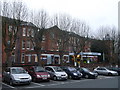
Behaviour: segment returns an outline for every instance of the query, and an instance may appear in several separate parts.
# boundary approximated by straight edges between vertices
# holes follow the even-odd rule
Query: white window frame
[[[25,53],[22,53],[21,60],[22,63],[26,62],[25,61]]]
[[[27,31],[27,36],[29,37],[31,33],[30,30],[32,29],[28,28]]]
[[[12,32],[12,27],[14,26],[9,25],[8,28],[9,32]]]
[[[30,47],[30,40],[28,40],[27,43],[27,48],[29,51]]]
[[[34,29],[32,29],[31,32],[31,36],[34,37]]]
[[[24,47],[23,46],[25,44],[25,40],[22,40],[22,47],[23,50],[26,48]],[[23,43],[23,41],[24,41],[24,42]]]
[[[22,32],[23,36],[26,36],[26,28],[24,26],[23,30],[23,34]]]

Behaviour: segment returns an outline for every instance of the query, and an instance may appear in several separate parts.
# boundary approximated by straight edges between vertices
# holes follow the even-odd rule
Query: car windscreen
[[[42,67],[35,67],[35,72],[45,72],[45,69]]]
[[[90,70],[86,68],[81,68],[86,72],[90,72]]]
[[[55,67],[57,66],[53,67],[56,72],[62,72],[63,70],[59,67]]]
[[[14,74],[20,74],[27,73],[24,69],[20,68],[13,68],[12,70],[11,68],[11,73]]]
[[[76,69],[72,67],[68,67],[68,70],[72,72],[76,72],[77,70]]]

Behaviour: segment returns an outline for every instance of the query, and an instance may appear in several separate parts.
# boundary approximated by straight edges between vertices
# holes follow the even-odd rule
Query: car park
[[[43,81],[50,81],[50,75],[43,67],[39,66],[28,66],[30,67],[26,67],[26,69],[31,76],[32,77],[32,81],[36,82]]]
[[[88,68],[77,68],[77,70],[78,70],[83,74],[82,77],[85,78],[96,79],[98,76],[98,74],[90,71]]]
[[[3,75],[2,80],[9,83],[10,85],[21,84],[30,84],[30,83],[32,79],[30,75],[28,74],[26,70],[25,70],[21,67],[7,67],[3,73]]]
[[[119,74],[117,75],[120,75],[120,68],[118,67],[108,67],[109,70],[115,71]]]
[[[73,67],[61,66],[62,69],[68,74],[68,78],[73,79],[81,79],[82,75],[82,73],[80,73],[77,69]]]
[[[105,67],[98,67],[94,69],[94,73],[95,72],[102,75],[117,75],[119,74],[115,71],[110,70]]]
[[[51,79],[56,80],[67,80],[68,76],[65,71],[63,71],[60,67],[56,66],[45,66],[46,71],[47,70],[51,77]]]

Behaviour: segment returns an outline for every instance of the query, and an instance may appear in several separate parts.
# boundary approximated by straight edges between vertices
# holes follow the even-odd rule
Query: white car
[[[51,78],[51,79],[56,80],[67,80],[68,76],[66,72],[61,69],[60,67],[56,66],[45,66],[46,71],[50,74]]]
[[[7,82],[11,85],[20,84],[30,84],[30,83],[32,79],[30,75],[21,67],[10,67],[6,68],[6,69],[3,73],[3,79],[2,77],[3,81]]]
[[[95,72],[102,75],[117,75],[119,74],[115,71],[110,70],[104,67],[98,67],[94,69],[94,73]]]

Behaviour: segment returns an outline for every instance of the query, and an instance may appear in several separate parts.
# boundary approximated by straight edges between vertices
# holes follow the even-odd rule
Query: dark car
[[[98,76],[98,74],[90,71],[88,68],[80,68],[76,69],[78,70],[84,75],[81,77],[85,78],[96,79]]]
[[[25,68],[31,76],[32,77],[32,81],[36,82],[43,81],[49,81],[50,79],[50,75],[43,67],[39,66],[28,66],[30,67],[25,67]]]
[[[120,75],[120,68],[118,67],[108,67],[109,70],[115,71],[119,74],[117,75]]]
[[[82,73],[80,73],[77,69],[73,67],[61,66],[62,69],[68,74],[68,78],[71,79],[81,79],[82,75]]]

